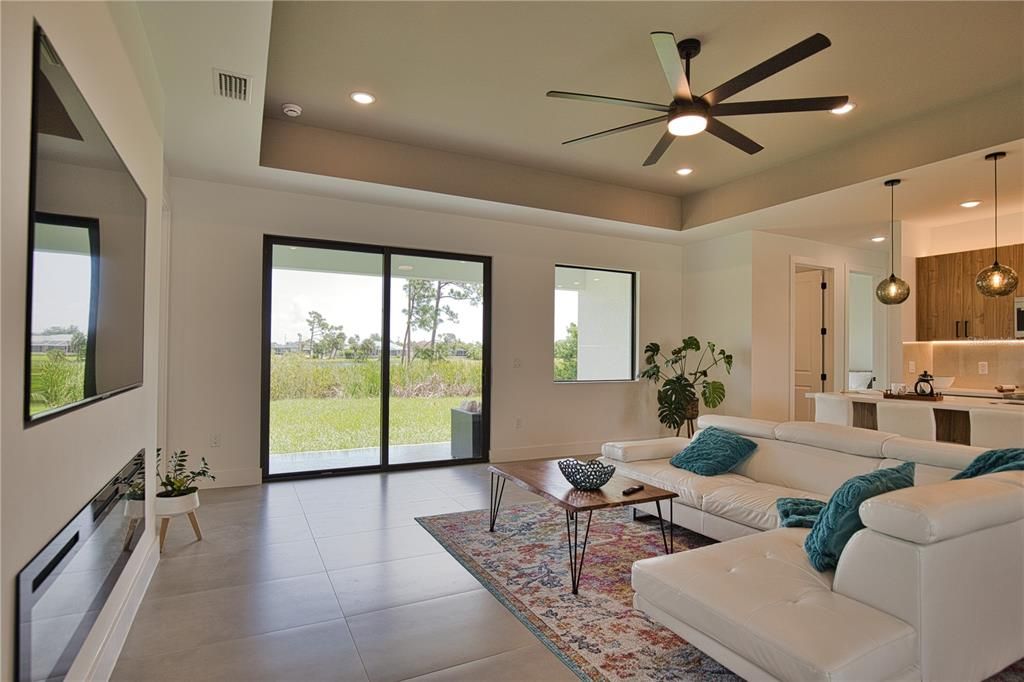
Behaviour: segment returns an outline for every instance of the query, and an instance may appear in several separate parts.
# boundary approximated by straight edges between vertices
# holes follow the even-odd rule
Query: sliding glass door
[[[266,236],[264,252],[264,286],[262,459],[265,478],[337,472],[377,470],[482,460],[486,456],[487,426],[489,258]]]

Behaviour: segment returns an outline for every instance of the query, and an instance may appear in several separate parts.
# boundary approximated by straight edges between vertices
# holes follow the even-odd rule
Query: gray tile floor
[[[485,464],[408,472],[365,475],[203,491],[199,513],[205,538],[196,542],[186,521],[172,521],[165,551],[114,672],[114,680],[273,680],[277,681],[362,680],[571,680],[577,678],[415,522],[414,517],[488,507],[488,477]],[[510,485],[502,503],[513,504],[539,499]]]
[[[363,466],[378,466],[382,457],[378,447],[367,447],[343,450],[334,450],[271,454],[270,459],[270,474],[283,474]],[[393,464],[404,464],[450,460],[453,459],[451,441],[402,445],[391,445],[389,449],[389,461]]]

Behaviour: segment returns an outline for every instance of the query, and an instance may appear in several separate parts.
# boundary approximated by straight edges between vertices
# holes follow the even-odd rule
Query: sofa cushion
[[[616,463],[618,473],[651,485],[676,492],[679,496],[676,501],[699,510],[705,495],[718,488],[730,485],[754,482],[750,479],[733,473],[729,473],[713,477],[706,477],[671,466],[668,459],[660,459]]]
[[[780,424],[775,429],[775,439],[789,442],[798,443],[861,456],[879,458],[883,457],[882,446],[884,442],[895,437],[894,434],[867,429],[822,423],[793,421]]]
[[[802,547],[807,529],[790,528],[773,530],[682,553],[642,560],[633,564],[632,587],[645,600],[657,605],[663,612],[710,637],[779,680],[827,680],[831,682],[891,679],[914,666],[916,659],[916,633],[908,624],[883,612],[832,591],[832,573],[818,573],[809,564]]]
[[[776,503],[780,497],[793,497],[814,499],[825,501],[827,497],[810,492],[763,483],[743,483],[721,486],[704,494],[702,509],[705,513],[713,514],[753,528],[765,530],[778,528],[778,514]]]
[[[960,444],[937,441],[927,441],[898,436],[884,441],[882,448],[883,455],[887,458],[895,459],[957,470],[962,470],[979,455],[985,452],[985,448],[974,447]]]
[[[708,427],[700,432],[684,449],[670,460],[672,466],[705,476],[715,476],[727,473],[752,454],[758,446],[756,442],[735,433],[715,427]]]
[[[774,440],[756,439],[758,448],[751,457],[738,465],[733,471],[757,481],[800,490],[805,490],[828,496],[840,485],[851,477],[877,469],[878,459],[848,454],[795,443]]]
[[[860,516],[867,527],[884,534],[919,544],[930,544],[987,528],[1015,522],[1024,518],[1024,495],[1018,485],[1024,484],[1024,472],[1008,472],[900,490],[866,500],[860,507]]]
[[[669,458],[683,450],[690,442],[690,438],[674,437],[666,437],[646,440],[611,442],[602,444],[601,455],[619,462],[628,462],[644,460]]]
[[[769,439],[775,439],[774,431],[779,422],[758,419],[721,415],[700,415],[697,422],[698,428],[718,427],[738,434],[750,437]]]
[[[860,503],[873,497],[892,491],[912,487],[914,483],[914,464],[909,462],[893,468],[884,468],[852,478],[837,489],[821,512],[804,544],[811,564],[818,570],[834,570],[845,546],[853,534],[864,527],[859,514]]]
[[[927,485],[931,484],[944,482],[949,480],[958,473],[959,469],[955,469],[929,465],[927,464],[915,463],[915,472],[914,474],[915,486]],[[893,459],[883,459],[878,462],[878,468],[893,468],[904,464],[905,460]]]

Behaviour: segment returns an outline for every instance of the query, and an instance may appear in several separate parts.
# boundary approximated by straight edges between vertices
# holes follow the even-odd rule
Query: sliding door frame
[[[355,243],[323,239],[264,234],[262,273],[260,458],[263,480],[267,481],[407,470],[476,464],[489,461],[491,408],[491,256]],[[377,254],[382,256],[381,385],[381,401],[380,465],[375,465],[278,474],[270,474],[269,438],[270,434],[270,382],[273,246],[291,246]],[[482,264],[483,274],[482,388],[481,433],[482,457],[395,464],[389,462],[390,396],[390,346],[391,262],[394,255],[468,261]]]

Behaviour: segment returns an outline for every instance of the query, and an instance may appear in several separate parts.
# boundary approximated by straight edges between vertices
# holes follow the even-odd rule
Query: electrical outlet
[[[522,428],[522,418],[518,416],[514,418],[514,426],[515,430],[521,430]]]
[[[916,374],[916,362],[912,360],[908,362],[908,373],[912,374]]]
[[[982,361],[978,363],[978,375],[987,375],[989,371],[988,362]]]
[[[209,445],[212,448],[219,448],[221,445],[221,434],[218,433],[210,434]]]
[[[522,368],[522,360],[518,357],[513,359],[513,364],[512,362],[513,369],[518,369]]]

